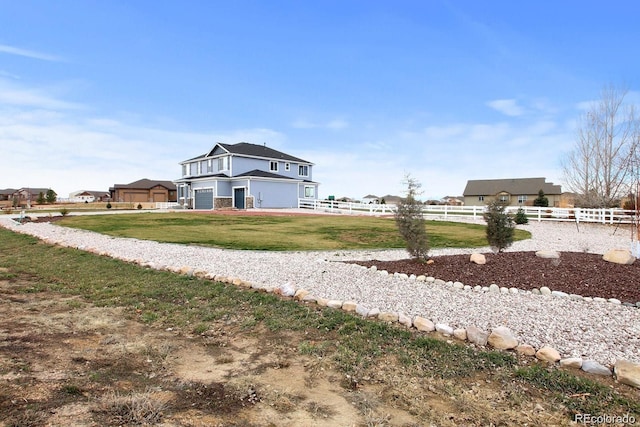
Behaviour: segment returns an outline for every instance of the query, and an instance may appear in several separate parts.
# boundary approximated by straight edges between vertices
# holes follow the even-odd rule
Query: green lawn
[[[244,216],[192,213],[146,213],[107,215],[73,216],[63,218],[58,224],[65,226],[90,230],[113,236],[186,244],[194,244],[226,248],[254,250],[317,250],[403,248],[404,244],[398,233],[394,220],[389,218],[337,216]],[[427,221],[427,230],[432,248],[458,248],[486,246],[485,225],[434,221]],[[515,240],[530,238],[530,233],[516,229]]]

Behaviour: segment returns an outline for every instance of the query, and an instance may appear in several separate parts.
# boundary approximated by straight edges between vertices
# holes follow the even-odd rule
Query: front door
[[[246,188],[243,187],[239,188],[234,188],[234,208],[241,209],[245,209],[245,189]]]

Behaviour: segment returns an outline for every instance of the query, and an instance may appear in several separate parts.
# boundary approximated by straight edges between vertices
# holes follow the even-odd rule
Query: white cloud
[[[309,120],[304,118],[301,118],[296,120],[291,123],[291,127],[298,129],[321,129],[340,130],[345,129],[349,127],[349,123],[345,120],[340,118],[330,120],[327,122],[318,122]]]
[[[524,109],[518,105],[515,99],[500,99],[487,102],[486,105],[496,110],[501,113],[511,117],[515,117],[520,116],[524,114]]]
[[[19,48],[12,46],[0,44],[0,53],[4,53],[35,59],[47,61],[62,61],[63,59],[58,56],[26,49]]]
[[[32,107],[57,110],[75,109],[82,108],[80,104],[70,102],[59,99],[53,95],[51,90],[35,88],[26,88],[11,81],[0,78],[0,105],[7,105],[23,107]]]

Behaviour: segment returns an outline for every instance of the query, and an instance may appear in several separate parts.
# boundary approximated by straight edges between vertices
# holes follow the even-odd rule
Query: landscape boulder
[[[635,261],[635,257],[633,256],[629,250],[621,249],[613,249],[608,251],[603,255],[603,259],[608,262],[619,264],[623,264],[627,265],[631,264]]]
[[[480,346],[485,346],[488,341],[489,333],[481,330],[474,326],[470,326],[466,328],[467,338],[470,342]]]
[[[502,326],[494,328],[488,338],[488,344],[497,349],[511,349],[515,348],[518,344],[517,339],[513,335],[509,328]]]
[[[480,265],[482,265],[486,264],[486,258],[484,254],[478,253],[474,253],[470,255],[470,262]]]
[[[538,257],[548,259],[559,259],[561,254],[557,251],[551,250],[541,250],[534,253]]]
[[[549,346],[545,345],[537,351],[535,355],[537,359],[548,362],[553,363],[560,361],[561,357],[557,350]]]
[[[618,381],[636,388],[640,388],[640,364],[634,363],[628,361],[622,360],[617,360],[614,367],[614,372]]]

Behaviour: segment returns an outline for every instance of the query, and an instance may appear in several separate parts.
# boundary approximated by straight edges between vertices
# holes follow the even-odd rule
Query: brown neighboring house
[[[553,183],[547,182],[545,178],[517,178],[509,179],[469,180],[463,193],[464,201],[464,205],[469,206],[480,206],[485,205],[494,199],[498,199],[511,206],[532,206],[534,201],[538,196],[540,190],[543,191],[549,202],[549,207],[556,207],[560,206],[562,192],[560,185],[554,185]]]
[[[177,195],[176,186],[172,181],[150,180],[145,178],[128,184],[116,184],[108,190],[112,201],[119,202],[139,203],[152,202],[177,202]]]

